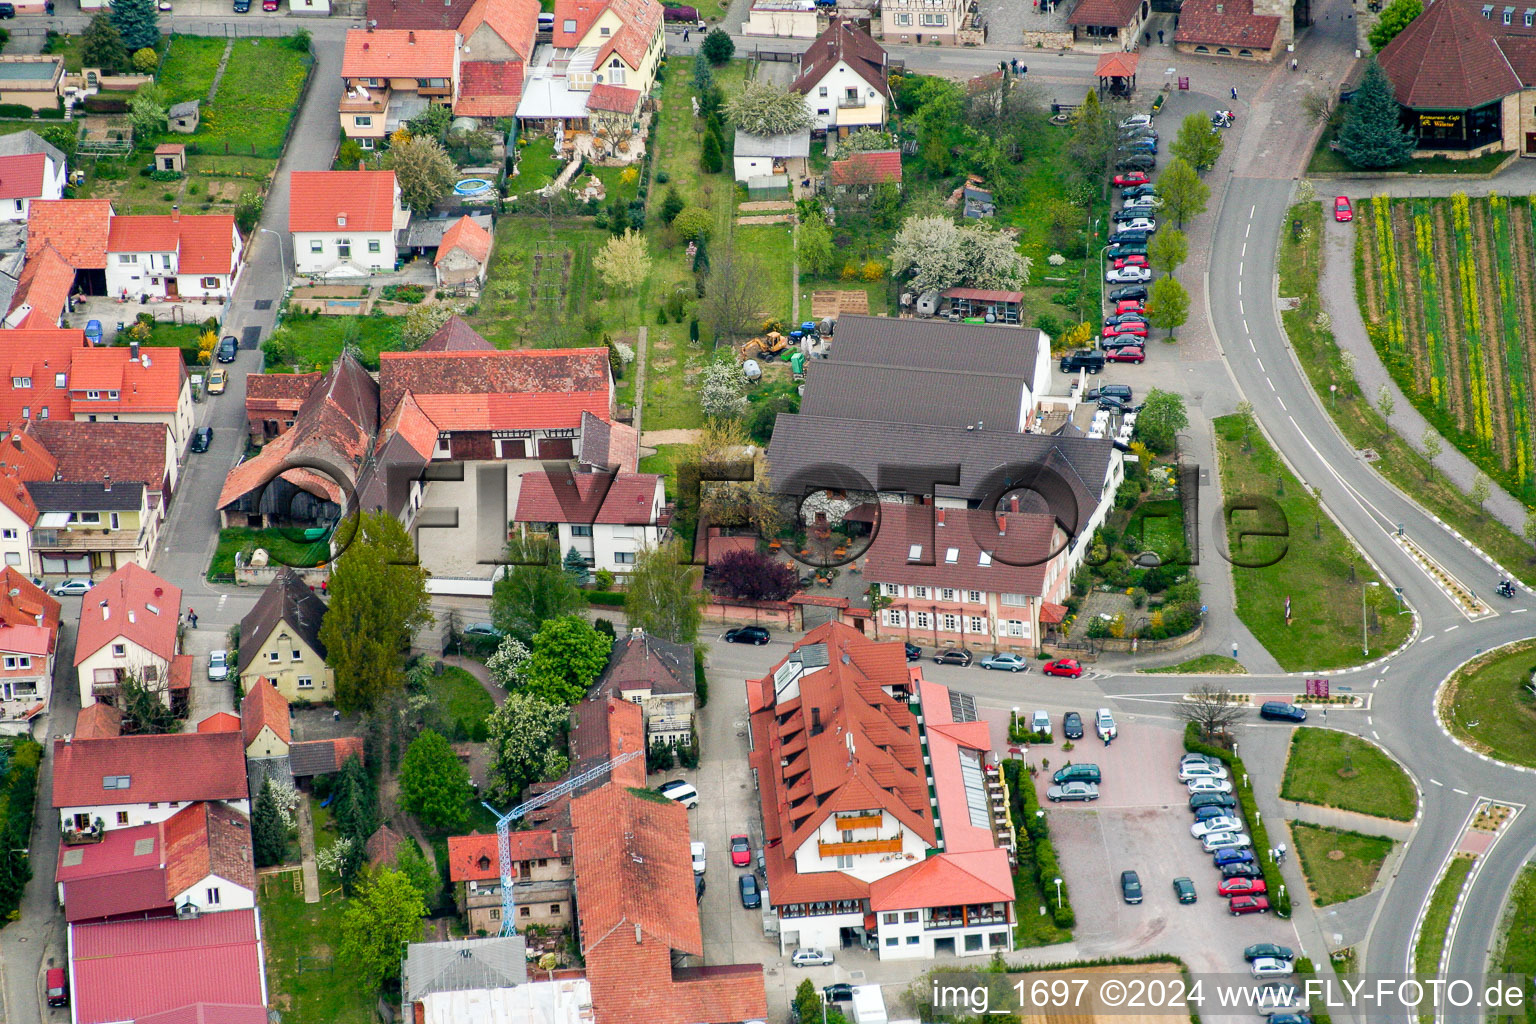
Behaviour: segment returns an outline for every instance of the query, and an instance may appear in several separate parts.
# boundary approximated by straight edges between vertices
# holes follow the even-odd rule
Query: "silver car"
[[[1051,802],[1072,801],[1092,801],[1099,798],[1099,788],[1097,784],[1081,781],[1070,781],[1062,784],[1049,787],[1047,791],[1047,797]]]
[[[207,671],[207,678],[212,681],[223,681],[227,679],[229,673],[228,652],[224,650],[216,650],[210,653]]]

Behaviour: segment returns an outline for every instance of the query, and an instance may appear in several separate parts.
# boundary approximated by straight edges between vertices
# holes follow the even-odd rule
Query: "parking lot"
[[[1296,936],[1291,924],[1266,913],[1233,918],[1227,911],[1227,900],[1216,895],[1219,875],[1198,840],[1191,837],[1187,789],[1177,778],[1179,760],[1183,753],[1181,729],[1170,724],[1138,723],[1130,726],[1121,721],[1119,737],[1107,748],[1090,737],[1067,755],[1058,746],[1047,755],[1052,767],[1036,776],[1077,920],[1075,944],[1083,957],[1118,956],[1162,952],[1177,954],[1194,972],[1243,972],[1241,950],[1254,942],[1272,941],[1296,948]],[[1082,804],[1048,804],[1043,797],[1051,773],[1068,761],[1098,763],[1103,775],[1099,801]],[[1137,870],[1146,896],[1140,905],[1126,905],[1120,896],[1119,875],[1125,869]],[[1172,882],[1177,876],[1193,879],[1199,902],[1181,906],[1173,895]]]

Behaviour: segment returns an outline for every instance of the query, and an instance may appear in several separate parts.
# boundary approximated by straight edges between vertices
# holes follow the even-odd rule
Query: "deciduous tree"
[[[164,131],[167,127],[168,117],[166,109],[159,101],[157,90],[144,85],[131,102],[129,118],[136,138],[147,139]]]
[[[117,706],[122,712],[121,732],[126,735],[164,734],[178,731],[179,723],[168,705],[169,695],[167,691],[148,686],[136,672],[128,671],[122,676],[118,685]]]
[[[1182,231],[1175,228],[1165,228],[1153,235],[1147,247],[1149,261],[1155,266],[1163,269],[1166,275],[1172,276],[1176,270],[1188,257],[1188,238]]]
[[[710,211],[700,207],[688,207],[679,211],[671,221],[672,229],[685,241],[708,240],[715,226],[715,217]]]
[[[1189,425],[1183,396],[1154,388],[1147,396],[1136,423],[1135,432],[1154,452],[1165,453],[1175,448],[1178,433]]]
[[[749,335],[761,325],[768,302],[767,281],[768,277],[756,255],[728,243],[711,249],[709,271],[705,283],[705,293],[700,308],[701,317],[712,331],[716,344]]]
[[[738,550],[730,552],[709,568],[708,579],[713,589],[739,599],[761,601],[783,601],[799,589],[798,576],[793,567],[757,551]]]
[[[1433,427],[1427,427],[1422,436],[1421,441],[1423,453],[1431,468],[1444,449]]]
[[[1367,38],[1372,48],[1373,53],[1379,53],[1423,11],[1423,0],[1393,0],[1381,12],[1375,25],[1368,31]]]
[[[803,272],[818,276],[827,273],[834,265],[835,253],[830,232],[823,220],[818,217],[810,219],[799,225],[796,251],[798,262]]]
[[[337,959],[376,987],[397,981],[400,975],[403,952],[407,943],[419,940],[423,936],[422,919],[427,912],[427,906],[415,884],[402,872],[386,868],[362,886],[348,904],[342,919]]]
[[[750,81],[741,92],[726,102],[724,110],[727,121],[738,130],[755,136],[776,136],[808,131],[812,126],[813,120],[804,97],[798,93],[768,82]]]
[[[139,73],[147,75],[153,73],[159,65],[160,57],[156,50],[146,47],[135,51],[132,55],[131,61],[135,70]]]
[[[1169,146],[1170,153],[1175,157],[1182,159],[1199,172],[1213,167],[1220,157],[1224,147],[1224,140],[1220,131],[1213,131],[1207,114],[1201,112],[1187,115],[1182,121],[1176,138]]]
[[[452,108],[444,104],[431,104],[423,111],[406,122],[406,128],[412,136],[436,139],[440,141],[444,139],[453,120]]]
[[[1480,472],[1476,476],[1472,485],[1469,495],[1478,505],[1481,512],[1486,502],[1491,495],[1491,481],[1486,475]]]
[[[837,149],[840,158],[857,153],[887,151],[896,148],[895,141],[889,133],[870,127],[863,127],[850,132],[848,137],[838,142]]]
[[[1186,160],[1174,156],[1157,181],[1157,194],[1163,201],[1163,211],[1181,227],[1184,222],[1197,216],[1205,211],[1211,191]]]
[[[412,741],[401,764],[399,778],[402,805],[430,831],[447,832],[463,828],[467,818],[467,806],[472,794],[467,770],[444,737],[428,728]]]
[[[433,204],[452,190],[457,174],[454,164],[440,142],[432,137],[408,135],[392,144],[384,160],[385,167],[394,170],[401,192],[401,201],[420,216],[427,216]]]
[[[626,613],[630,624],[664,640],[681,644],[695,642],[701,621],[702,593],[696,588],[699,570],[688,562],[687,551],[679,540],[664,546],[648,547],[639,552],[628,582]]]
[[[510,635],[503,638],[494,653],[487,659],[486,666],[493,681],[504,689],[512,689],[520,682],[522,668],[531,654],[525,643]]]
[[[1402,126],[1400,109],[1386,74],[1374,58],[1367,66],[1361,83],[1349,105],[1349,109],[1338,137],[1339,150],[1349,162],[1359,168],[1389,168],[1410,160],[1416,145],[1414,136]]]
[[[429,909],[436,904],[441,890],[440,876],[427,861],[416,839],[412,836],[406,834],[401,840],[396,855],[395,869],[405,876],[422,897],[423,902]]]
[[[701,409],[707,418],[737,418],[746,411],[745,384],[742,368],[732,359],[718,360],[708,365],[705,369],[699,391]]]
[[[1187,321],[1190,303],[1188,294],[1181,282],[1171,275],[1156,280],[1151,287],[1149,300],[1146,307],[1149,324],[1153,327],[1168,330],[1169,341],[1173,339],[1173,332]]]
[[[154,48],[160,43],[161,35],[158,25],[158,10],[156,0],[113,0],[110,4],[110,17],[121,36],[123,43],[128,51],[135,51],[145,48]]]
[[[646,237],[630,228],[626,228],[621,236],[610,238],[593,258],[593,265],[608,287],[621,292],[632,292],[642,284],[651,271],[652,263]]]
[[[568,723],[569,713],[566,707],[526,692],[512,692],[488,719],[490,759],[488,771],[492,799],[509,806],[519,800],[525,787],[531,783],[556,778],[567,770],[568,762],[562,735]]]
[[[586,604],[580,591],[565,574],[558,545],[546,538],[513,536],[508,542],[504,557],[509,566],[503,577],[494,583],[491,606],[492,618],[495,625],[522,642],[529,643],[544,621],[580,612]]]
[[[319,631],[335,676],[337,707],[345,712],[372,709],[382,696],[398,692],[404,686],[403,659],[417,630],[432,623],[425,583],[427,573],[417,560],[414,545],[397,518],[385,511],[360,514],[352,541],[333,564],[329,584],[329,605]]]
[[[946,217],[908,218],[895,238],[891,250],[891,272],[899,279],[906,277],[911,288],[918,293],[961,285],[978,288],[995,289],[1017,286],[1028,275],[1031,261],[1017,251],[1016,240],[1012,234],[979,224],[959,227]]]
[[[447,303],[435,302],[412,305],[405,314],[401,330],[401,348],[405,350],[416,350],[429,339],[453,316],[463,312],[463,307]]]
[[[530,643],[531,654],[522,672],[522,691],[552,702],[569,706],[581,698],[606,665],[611,651],[611,641],[596,630],[587,620],[576,615],[567,615],[544,622]]]
[[[1246,713],[1247,703],[1242,701],[1225,686],[1203,683],[1194,687],[1183,701],[1176,703],[1176,712],[1180,718],[1197,726],[1202,740],[1209,742],[1227,732],[1229,727]]]

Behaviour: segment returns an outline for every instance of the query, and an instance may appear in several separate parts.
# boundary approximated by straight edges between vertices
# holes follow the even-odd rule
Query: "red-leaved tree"
[[[798,577],[793,567],[756,551],[739,550],[730,552],[707,570],[707,577],[713,590],[738,599],[749,600],[782,601],[799,590]]]

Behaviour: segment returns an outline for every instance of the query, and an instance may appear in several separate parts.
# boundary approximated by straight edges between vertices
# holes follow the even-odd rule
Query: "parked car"
[[[1133,136],[1129,137],[1123,137],[1117,146],[1117,152],[1134,154],[1141,153],[1155,156],[1158,152],[1157,138],[1151,136]]]
[[[824,966],[834,963],[834,955],[818,949],[802,948],[795,950],[791,958],[792,966],[799,967]]]
[[[1212,765],[1221,765],[1224,763],[1220,758],[1210,755],[1192,752],[1183,754],[1180,760],[1180,766],[1193,763],[1200,763]]]
[[[1030,722],[1030,732],[1052,736],[1052,722],[1049,714],[1043,710],[1036,710],[1031,713]]]
[[[1117,131],[1117,141],[1122,144],[1127,142],[1141,140],[1149,140],[1156,143],[1160,137],[1155,128],[1148,126],[1137,126]]]
[[[702,898],[706,891],[706,880],[704,874],[694,874],[695,883],[696,903],[701,902]]]
[[[1232,792],[1232,780],[1228,778],[1191,778],[1186,784],[1189,788],[1190,797],[1201,792]]]
[[[1266,883],[1262,877],[1256,878],[1246,878],[1238,877],[1223,880],[1218,886],[1218,894],[1224,897],[1229,897],[1241,895],[1257,895],[1266,893]]]
[[[1130,345],[1112,349],[1107,353],[1107,357],[1110,361],[1137,364],[1143,363],[1145,359],[1144,348],[1134,345]]]
[[[1180,781],[1187,782],[1193,779],[1203,778],[1224,779],[1228,778],[1228,771],[1224,766],[1205,763],[1189,763],[1180,766],[1178,777]]]
[[[1231,793],[1199,793],[1191,796],[1189,802],[1190,809],[1195,810],[1208,807],[1227,808],[1236,807],[1237,799]]]
[[[69,995],[66,974],[64,969],[55,967],[48,970],[46,974],[46,1002],[49,1007],[67,1007],[69,1003]]]
[[[1147,211],[1155,210],[1163,205],[1163,200],[1154,194],[1147,194],[1139,197],[1127,199],[1121,208],[1142,211],[1141,215],[1145,216]]]
[[[88,320],[84,333],[87,343],[92,346],[100,346],[103,342],[103,330],[101,322],[95,319]]]
[[[1265,896],[1240,896],[1232,899],[1229,903],[1229,913],[1235,916],[1246,914],[1269,912],[1269,902]]]
[[[707,867],[706,844],[701,841],[690,842],[692,869],[695,874],[703,874]]]
[[[232,334],[221,337],[216,350],[216,360],[221,363],[230,363],[235,361],[238,350],[238,341]]]
[[[1089,782],[1098,785],[1101,781],[1101,770],[1097,764],[1090,763],[1068,764],[1057,770],[1053,775],[1053,782],[1060,784],[1076,781]]]
[[[1148,256],[1146,241],[1143,237],[1132,240],[1114,243],[1107,247],[1106,258],[1117,261],[1126,256]],[[1139,236],[1141,232],[1136,232],[1132,234]]]
[[[1339,196],[1335,198],[1334,210],[1334,214],[1336,222],[1348,222],[1352,221],[1352,208],[1349,199],[1344,196]]]
[[[1218,867],[1228,864],[1241,863],[1254,863],[1256,859],[1254,852],[1251,848],[1235,848],[1217,851],[1213,855],[1213,864]]]
[[[263,0],[262,6],[263,12],[277,12],[280,8],[279,0]]]
[[[730,643],[747,643],[761,646],[767,644],[770,640],[770,635],[767,629],[757,626],[745,626],[731,629],[724,634],[723,641]]]
[[[1290,948],[1272,943],[1258,943],[1246,947],[1243,952],[1243,959],[1249,962],[1261,958],[1276,958],[1288,960],[1294,959],[1294,953]]]
[[[248,13],[251,7],[251,0],[234,0],[233,5],[233,11],[236,13]]]
[[[1121,222],[1121,231],[1143,231],[1149,234],[1154,234],[1158,228],[1155,218],[1137,215],[1137,211],[1131,210],[1132,219]]]
[[[1138,171],[1132,171],[1113,176],[1112,183],[1115,187],[1127,187],[1149,183],[1150,179],[1146,173]]]
[[[210,427],[195,428],[189,448],[192,453],[204,453],[208,451],[214,438],[214,430]]]
[[[1099,708],[1096,714],[1096,733],[1100,739],[1113,739],[1117,737],[1117,726],[1109,708]]]
[[[1157,194],[1156,185],[1149,183],[1147,184],[1126,188],[1121,191],[1120,198],[1124,201],[1128,201],[1146,196],[1154,196]]]
[[[93,584],[89,579],[76,578],[63,581],[52,588],[52,593],[57,596],[76,596],[83,595],[89,591]]]
[[[1048,799],[1053,802],[1070,801],[1092,801],[1099,798],[1099,787],[1095,783],[1083,781],[1074,781],[1048,787],[1047,794]]]
[[[755,877],[751,874],[744,874],[739,876],[738,880],[740,900],[744,909],[756,909],[761,907],[761,894]]]
[[[1202,821],[1197,821],[1190,827],[1190,835],[1195,838],[1204,838],[1224,833],[1236,832],[1242,828],[1242,822],[1235,817],[1224,816]]]
[[[1201,839],[1204,850],[1209,853],[1213,853],[1217,850],[1240,847],[1251,847],[1252,839],[1247,833],[1234,831],[1221,831],[1204,835]]]
[[[682,805],[690,810],[698,805],[699,800],[697,791],[694,786],[684,780],[673,780],[656,787],[656,791],[661,795]]]
[[[1141,228],[1134,228],[1123,226],[1110,234],[1108,241],[1109,245],[1114,245],[1128,243],[1146,243],[1150,237],[1150,233]]]
[[[1311,1021],[1303,1011],[1309,1009],[1309,999],[1295,984],[1270,982],[1260,986],[1255,995],[1254,1005],[1259,1015],[1273,1019],[1299,1016]]]
[[[1112,269],[1105,274],[1105,281],[1110,284],[1147,282],[1151,279],[1152,273],[1150,269],[1144,266]]]
[[[1231,816],[1231,808],[1221,807],[1202,807],[1193,811],[1194,821],[1207,821],[1218,817]]]
[[[974,658],[970,651],[962,648],[951,648],[937,653],[934,658],[935,663],[957,665],[963,667],[969,666]]]
[[[1023,672],[1028,671],[1029,663],[1019,655],[1011,653],[995,653],[982,658],[980,662],[980,668],[991,670],[1001,670],[1015,672]]]
[[[1076,372],[1083,370],[1091,374],[1097,374],[1103,369],[1105,361],[1104,353],[1090,350],[1078,350],[1062,357],[1060,361],[1060,368],[1062,372]]]
[[[1264,719],[1299,723],[1307,720],[1307,713],[1306,709],[1289,702],[1275,701],[1267,701],[1262,704],[1260,710],[1260,717]]]
[[[922,655],[921,648],[906,641],[904,645],[907,662],[916,661],[920,659]]]
[[[732,865],[739,867],[744,867],[749,865],[751,861],[751,849],[749,837],[744,834],[737,834],[730,837],[729,846]]]
[[[851,1001],[853,997],[853,986],[849,983],[836,983],[829,985],[823,986],[822,993],[824,1002]]]
[[[1138,170],[1149,171],[1156,167],[1156,158],[1149,153],[1132,153],[1123,155],[1114,165],[1116,170]]]
[[[1307,1014],[1286,1012],[1278,1014],[1272,1014],[1268,1016],[1269,1024],[1314,1024],[1313,1018]]]
[[[228,652],[224,650],[215,650],[210,653],[207,671],[207,678],[211,681],[223,681],[227,679],[229,674],[229,667]]]
[[[1063,738],[1071,740],[1081,739],[1084,735],[1084,731],[1081,716],[1076,711],[1065,713],[1063,717]]]
[[[1107,325],[1101,329],[1101,339],[1108,340],[1123,338],[1145,339],[1149,332],[1149,325],[1142,321],[1129,321],[1124,323]],[[1133,341],[1128,344],[1139,344],[1139,341]]]
[[[1194,883],[1190,878],[1181,877],[1173,879],[1172,886],[1177,901],[1182,904],[1191,904],[1197,902],[1197,895]]]
[[[1145,299],[1123,299],[1115,302],[1115,306],[1112,315],[1120,315],[1126,313],[1137,313],[1145,316]]]
[[[1139,904],[1143,899],[1142,887],[1137,872],[1133,870],[1126,870],[1121,872],[1120,883],[1124,902],[1128,904]]]
[[[1111,222],[1122,227],[1134,221],[1146,219],[1149,211],[1135,208],[1122,208],[1114,212],[1111,216]]]
[[[1043,673],[1050,676],[1076,678],[1082,676],[1082,667],[1076,659],[1064,658],[1047,662],[1042,669]]]
[[[10,2],[0,2],[0,20],[8,20],[16,17],[16,12],[14,4]]]
[[[1112,289],[1107,296],[1112,301],[1130,300],[1144,302],[1148,297],[1148,290],[1144,285],[1136,284]]]
[[[1136,114],[1128,117],[1120,122],[1118,126],[1121,129],[1144,125],[1149,126],[1153,124],[1153,117],[1149,114]]]
[[[1132,267],[1145,268],[1149,266],[1148,257],[1144,254],[1128,255],[1113,257],[1112,269],[1119,270]]]
[[[1262,877],[1262,868],[1255,863],[1248,862],[1223,864],[1218,866],[1218,872],[1223,879],[1242,877],[1254,878]]]

